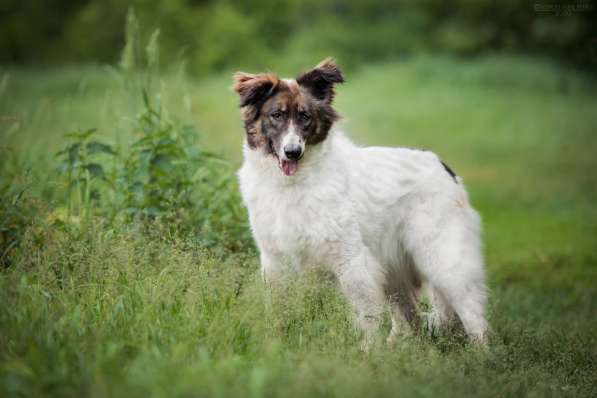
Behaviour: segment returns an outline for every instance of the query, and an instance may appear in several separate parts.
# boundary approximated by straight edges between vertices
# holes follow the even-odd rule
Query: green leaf
[[[151,159],[151,164],[155,166],[162,166],[162,167],[170,164],[171,162],[171,157],[167,155],[163,154],[158,154]]]
[[[92,200],[99,201],[101,199],[101,195],[99,191],[100,190],[94,189],[90,191],[90,197]]]
[[[146,88],[143,88],[142,91],[143,100],[145,107],[149,110],[151,110],[151,108],[148,95]]]
[[[135,183],[128,187],[130,194],[134,196],[135,200],[139,201],[143,201],[145,197],[145,193],[143,184],[139,182],[135,182]]]
[[[64,161],[67,161],[72,164],[78,159],[78,154],[80,146],[80,143],[75,143],[70,145],[69,145],[55,154],[55,157],[60,157],[60,156],[68,154],[68,159]]]
[[[73,139],[77,140],[82,141],[86,139],[96,132],[97,130],[96,128],[92,128],[82,132],[78,131],[73,132],[63,135],[67,138]]]
[[[117,154],[116,153],[110,145],[104,144],[96,141],[92,141],[87,144],[87,147],[88,153],[92,154],[99,153],[103,153],[113,155]]]
[[[54,154],[54,157],[58,157],[64,154],[68,151],[68,148],[65,148],[59,151]]]
[[[78,159],[79,155],[80,144],[76,143],[71,145],[68,149],[68,161],[71,165],[75,163]]]
[[[152,143],[152,137],[150,136],[145,136],[136,141],[131,145],[133,148],[145,146],[153,144]]]
[[[105,178],[105,174],[103,168],[100,164],[96,163],[89,163],[91,164],[87,164],[84,168],[89,171],[92,177],[94,178],[103,179]]]
[[[57,172],[60,174],[62,174],[67,171],[68,171],[71,166],[71,164],[70,163],[66,161],[61,161],[63,162],[60,162],[57,168]]]

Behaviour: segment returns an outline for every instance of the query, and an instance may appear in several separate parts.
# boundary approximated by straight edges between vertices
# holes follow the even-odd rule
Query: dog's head
[[[239,94],[241,111],[245,126],[247,143],[252,150],[262,151],[266,156],[270,154],[286,177],[295,174],[298,169],[300,160],[309,147],[320,143],[325,140],[332,125],[339,118],[332,106],[334,95],[334,84],[344,82],[342,74],[331,59],[326,59],[311,70],[300,75],[294,80],[280,79],[273,74],[250,74],[241,72],[235,73],[233,89]]]

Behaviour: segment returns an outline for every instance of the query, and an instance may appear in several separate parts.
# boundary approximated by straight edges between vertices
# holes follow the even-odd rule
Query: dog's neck
[[[303,157],[299,162],[298,172],[292,176],[285,176],[279,168],[276,158],[270,154],[266,154],[262,148],[251,149],[248,144],[245,140],[243,148],[245,164],[252,169],[255,173],[259,174],[264,181],[268,181],[280,186],[299,185],[310,180],[321,167],[326,167],[326,164],[332,161],[330,158],[330,149],[335,133],[334,131],[330,131],[326,140],[318,144],[312,146],[308,146]]]

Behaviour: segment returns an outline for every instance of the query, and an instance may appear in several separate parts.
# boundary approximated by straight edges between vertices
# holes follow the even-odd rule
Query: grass
[[[2,192],[0,247],[4,249],[10,236],[19,237],[0,276],[0,396],[466,396],[594,396],[597,392],[597,216],[596,137],[597,109],[593,80],[579,73],[545,61],[498,57],[468,61],[428,58],[365,66],[350,75],[337,96],[343,127],[358,142],[365,144],[417,146],[434,150],[463,177],[484,220],[493,338],[488,352],[480,352],[449,336],[412,336],[391,349],[380,345],[367,356],[359,352],[359,336],[350,324],[350,314],[334,283],[314,274],[302,275],[283,292],[288,299],[277,300],[279,292],[268,292],[258,279],[258,256],[250,243],[238,250],[205,246],[195,234],[178,233],[162,221],[108,220],[96,214],[83,230],[76,218],[64,216],[65,187],[53,154],[66,145],[62,133],[96,127],[101,139],[123,149],[135,139],[131,126],[142,105],[129,78],[110,67],[77,67],[48,70],[3,69],[0,75],[0,173]],[[241,125],[228,73],[198,81],[176,70],[162,77],[161,98],[171,116],[199,126],[201,147],[220,153],[237,166],[240,161]],[[211,217],[226,217],[217,207]],[[234,198],[234,186],[222,194]]]

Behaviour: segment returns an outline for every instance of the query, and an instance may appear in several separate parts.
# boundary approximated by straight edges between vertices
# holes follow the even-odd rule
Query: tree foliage
[[[567,4],[544,1],[515,1],[425,0],[418,2],[402,0],[343,1],[331,0],[306,0],[256,1],[174,0],[158,2],[145,0],[123,1],[118,0],[54,1],[40,2],[7,0],[0,10],[0,63],[116,62],[125,42],[131,42],[129,35],[141,35],[145,40],[158,27],[161,31],[162,63],[169,63],[184,55],[193,71],[201,73],[232,67],[270,67],[283,57],[305,62],[320,54],[332,54],[346,62],[359,63],[366,60],[378,60],[425,51],[441,51],[467,56],[489,51],[514,51],[553,56],[588,67],[597,66],[597,54],[594,41],[597,36],[596,7],[591,1],[581,0]],[[142,25],[135,28],[130,19],[135,15],[126,12],[133,6]],[[126,48],[127,60],[133,60],[135,49]]]

